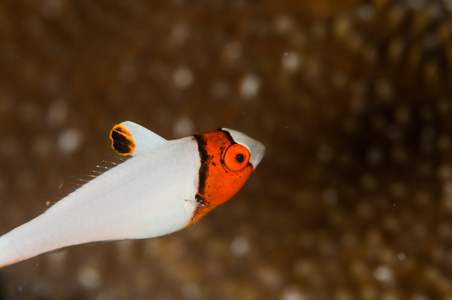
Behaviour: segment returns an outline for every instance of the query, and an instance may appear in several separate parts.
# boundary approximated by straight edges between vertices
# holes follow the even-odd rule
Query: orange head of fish
[[[227,130],[218,129],[211,132],[194,135],[198,142],[198,146],[201,160],[201,165],[199,173],[199,182],[197,198],[198,206],[196,210],[191,223],[194,223],[218,205],[227,201],[237,193],[247,180],[254,168],[250,161],[250,151],[246,146],[235,142]]]

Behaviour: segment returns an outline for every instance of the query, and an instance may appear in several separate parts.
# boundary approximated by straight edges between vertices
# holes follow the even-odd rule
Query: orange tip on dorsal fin
[[[158,135],[147,129],[133,122],[129,121],[126,121],[119,124],[114,125],[110,133],[110,138],[112,141],[112,148],[119,154],[123,156],[135,156],[140,154],[166,142],[166,140]]]

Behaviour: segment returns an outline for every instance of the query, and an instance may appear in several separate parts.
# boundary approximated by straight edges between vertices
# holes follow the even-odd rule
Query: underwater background
[[[76,246],[57,253],[46,254],[0,270],[0,299],[169,299],[392,300],[452,299],[452,0],[284,1],[260,0],[160,1],[78,0],[4,0],[0,2],[0,235],[44,212],[47,207],[78,186],[97,164],[117,160],[107,136],[113,124],[130,119],[171,140],[220,127],[235,128],[266,144],[266,156],[240,192],[195,225],[173,234],[153,239]]]

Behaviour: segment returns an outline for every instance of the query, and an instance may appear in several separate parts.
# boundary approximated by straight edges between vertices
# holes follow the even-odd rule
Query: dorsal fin
[[[126,121],[119,124],[114,125],[110,133],[110,138],[112,141],[112,148],[119,154],[125,156],[134,156],[146,151],[154,147],[162,144],[166,142],[166,140],[158,135],[147,129],[142,126],[130,121]]]

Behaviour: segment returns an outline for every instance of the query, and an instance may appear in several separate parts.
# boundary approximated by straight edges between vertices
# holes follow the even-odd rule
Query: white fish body
[[[132,122],[125,122],[120,124],[129,131],[133,139],[135,151],[129,159],[93,179],[52,206],[43,214],[0,237],[0,267],[24,260],[37,255],[63,247],[97,241],[149,238],[168,234],[181,229],[190,224],[199,205],[196,196],[198,192],[201,164],[198,141],[193,137],[169,141]]]

